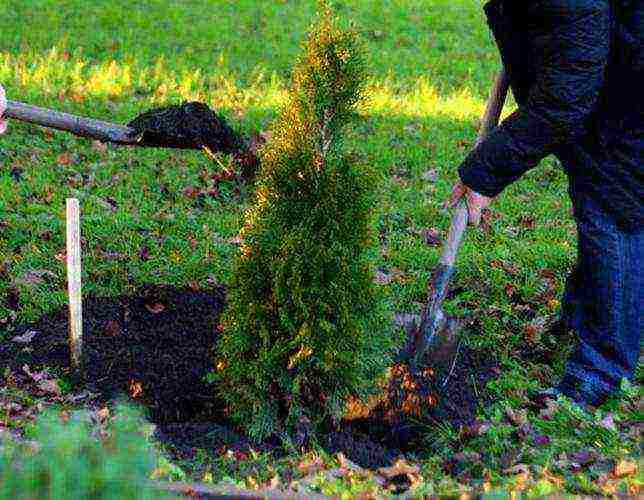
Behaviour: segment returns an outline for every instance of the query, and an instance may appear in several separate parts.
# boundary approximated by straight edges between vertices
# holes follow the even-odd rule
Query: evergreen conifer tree
[[[214,377],[233,417],[257,439],[288,430],[301,421],[316,423],[341,416],[348,398],[365,398],[372,394],[390,359],[392,339],[382,298],[375,286],[366,253],[374,244],[372,224],[376,180],[372,170],[343,153],[341,129],[355,115],[354,106],[361,100],[366,76],[364,55],[355,31],[341,29],[329,8],[324,4],[317,23],[311,30],[302,55],[293,72],[289,98],[260,153],[262,163],[254,205],[247,211],[241,234],[243,241],[235,266]]]

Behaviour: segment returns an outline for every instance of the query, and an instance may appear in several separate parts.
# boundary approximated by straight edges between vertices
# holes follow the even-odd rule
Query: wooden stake
[[[72,366],[76,368],[80,367],[82,351],[82,300],[81,277],[81,257],[79,204],[78,199],[72,198],[66,200],[66,243],[68,284],[70,337],[69,338]]]

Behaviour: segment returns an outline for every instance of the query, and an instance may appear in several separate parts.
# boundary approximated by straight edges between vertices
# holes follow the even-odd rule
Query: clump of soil
[[[261,134],[256,134],[247,139],[234,131],[223,116],[219,115],[202,102],[188,102],[183,104],[157,108],[149,110],[139,115],[128,124],[141,138],[142,144],[158,147],[167,147],[185,149],[204,149],[208,155],[219,153],[229,154],[233,156],[243,178],[249,179],[255,175],[260,165],[260,161],[257,153],[260,146],[265,142]]]
[[[225,305],[225,293],[222,287],[208,292],[177,289],[163,286],[148,286],[135,295],[116,298],[87,298],[83,303],[85,380],[75,380],[73,390],[89,389],[105,402],[124,394],[147,407],[150,417],[157,425],[156,437],[178,456],[188,458],[201,449],[217,454],[232,450],[236,453],[247,453],[250,449],[282,452],[280,439],[275,438],[262,443],[252,443],[226,417],[223,403],[216,398],[216,388],[206,382],[205,377],[211,370],[219,334],[219,317]],[[476,352],[463,347],[450,369],[449,379],[428,369],[413,374],[414,394],[420,395],[418,402],[422,412],[400,411],[392,415],[392,386],[387,401],[377,407],[365,418],[341,424],[317,436],[317,440],[332,453],[341,451],[350,459],[364,467],[387,466],[400,452],[423,452],[423,429],[428,422],[449,421],[456,425],[471,423],[477,407],[484,399],[485,382],[496,375],[496,361],[487,353]],[[0,368],[8,367],[18,375],[26,364],[33,371],[46,367],[73,380],[69,359],[67,310],[63,309],[18,329],[14,337],[31,331],[36,333],[27,344],[9,340],[0,343]],[[405,384],[408,373],[399,368],[391,380],[391,384]],[[307,429],[303,429],[302,446],[311,441]]]
[[[188,102],[183,104],[157,108],[149,110],[141,114],[131,121],[128,126],[142,136],[142,142],[150,145],[190,149],[200,149],[207,147],[212,153],[219,152],[236,155],[246,148],[244,139],[231,128],[224,117],[220,116],[203,103],[197,102]]]

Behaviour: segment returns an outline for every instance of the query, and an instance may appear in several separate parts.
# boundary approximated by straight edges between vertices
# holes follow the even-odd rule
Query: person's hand
[[[2,116],[6,108],[7,104],[6,96],[5,91],[2,85],[0,83],[0,134],[4,133],[7,129],[7,121],[2,118]]]
[[[469,224],[477,227],[480,223],[482,210],[490,206],[493,200],[493,199],[480,194],[474,191],[468,187],[459,180],[454,186],[450,197],[447,203],[447,206],[452,208],[456,206],[461,199],[464,198],[467,204],[469,217]]]

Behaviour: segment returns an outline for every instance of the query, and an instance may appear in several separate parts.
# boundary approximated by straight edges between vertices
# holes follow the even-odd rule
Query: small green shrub
[[[58,412],[52,411],[42,415],[28,434],[30,440],[25,443],[16,443],[12,441],[0,441],[0,498],[43,499],[140,499],[165,497],[157,491],[145,487],[145,482],[156,466],[155,452],[140,431],[141,419],[129,409],[120,408],[112,423],[102,436],[93,435],[97,428],[88,422],[89,412],[74,413],[65,423]]]
[[[348,397],[364,398],[370,395],[389,360],[392,342],[383,302],[375,287],[366,252],[373,246],[372,217],[376,180],[371,170],[343,152],[341,130],[354,114],[354,106],[362,97],[366,73],[362,49],[354,31],[340,29],[327,6],[310,33],[302,55],[293,72],[290,98],[273,126],[269,140],[260,152],[262,164],[254,206],[246,213],[241,251],[236,261],[215,378],[233,416],[254,438],[284,431],[302,421],[318,423],[330,417],[340,417]]]

